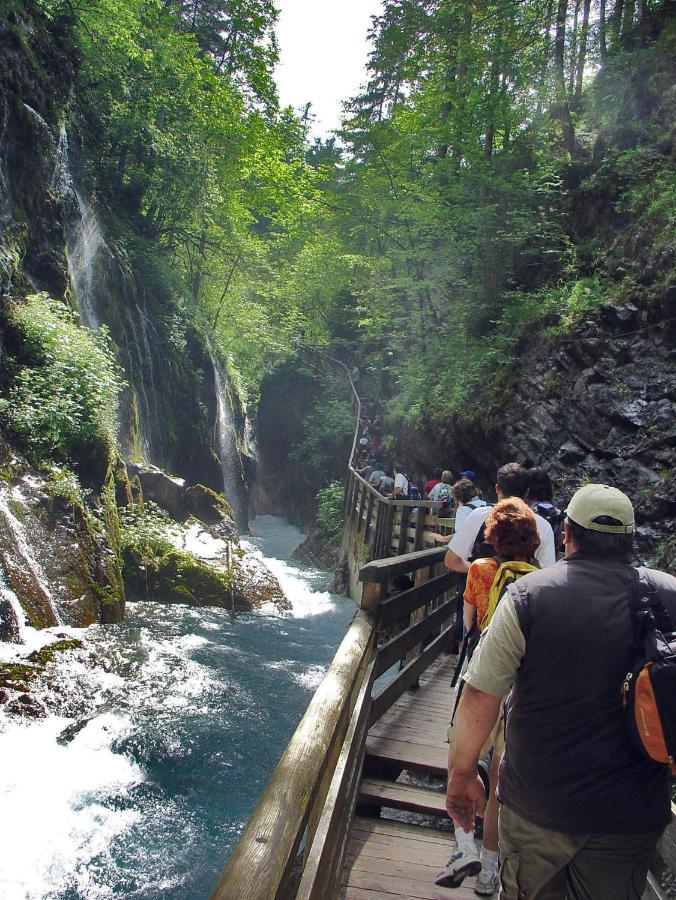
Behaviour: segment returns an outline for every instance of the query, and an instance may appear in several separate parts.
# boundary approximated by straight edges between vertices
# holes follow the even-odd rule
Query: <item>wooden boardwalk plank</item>
[[[460,889],[439,888],[434,883],[435,875],[447,862],[453,847],[452,833],[386,819],[356,817],[352,823],[343,877],[344,897],[348,900],[395,900],[402,897],[411,900],[469,900],[474,897],[474,879],[467,879]],[[450,681],[455,664],[454,656],[442,656],[421,676],[419,689],[405,693],[371,728],[367,742],[367,755],[373,763],[426,772],[445,779],[448,749],[446,737],[451,701]],[[409,785],[368,777],[360,785],[360,799],[373,805],[390,806],[443,817],[445,801],[444,794]]]
[[[445,795],[439,792],[404,784],[393,783],[382,779],[362,779],[359,796],[362,801],[376,802],[383,806],[405,809],[419,813],[447,817],[445,806]]]
[[[446,777],[448,751],[446,746],[435,747],[411,743],[399,740],[374,737],[367,740],[367,756],[385,762],[390,761],[395,764],[400,764],[405,768],[426,772],[442,777]]]
[[[435,842],[447,846],[449,839],[449,833],[422,827],[408,823],[358,816],[353,821],[353,829],[368,838],[378,835],[384,835],[389,840],[397,839],[422,841],[426,843]]]
[[[372,827],[368,820],[357,818],[355,822],[356,829],[351,836],[343,879],[346,898],[388,897],[392,900],[397,897],[413,900],[441,900],[452,897],[458,900],[468,900],[475,897],[473,890],[474,879],[467,879],[460,889],[439,888],[434,883],[435,875],[446,863],[451,851],[451,837],[429,829],[380,820],[377,827]]]

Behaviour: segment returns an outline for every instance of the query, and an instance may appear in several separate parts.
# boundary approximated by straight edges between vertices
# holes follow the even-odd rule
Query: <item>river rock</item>
[[[45,718],[47,714],[43,705],[34,698],[27,694],[23,694],[6,704],[7,711],[15,715],[27,718]]]
[[[239,548],[237,543],[222,537],[217,526],[209,526],[192,517],[185,524],[176,526],[167,534],[175,548],[153,559],[129,548],[125,552],[125,578],[129,599],[151,599],[163,602],[188,604],[194,606],[215,606],[225,608],[233,613],[252,610],[270,602],[283,611],[291,607],[277,580],[261,560]]]
[[[237,538],[237,527],[232,518],[230,506],[223,496],[200,483],[187,487],[184,480],[167,474],[157,467],[144,464],[126,463],[127,471],[132,483],[137,480],[140,485],[144,500],[152,501],[162,508],[178,522],[184,522],[192,516],[208,524],[217,526],[224,537]]]

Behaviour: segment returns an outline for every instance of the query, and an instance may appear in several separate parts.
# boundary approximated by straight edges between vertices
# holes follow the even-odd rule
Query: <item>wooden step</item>
[[[366,749],[367,758],[378,763],[392,764],[411,771],[420,771],[435,775],[441,778],[447,778],[448,745],[441,744],[437,747],[412,743],[395,739],[373,736],[369,736]]]
[[[353,821],[342,880],[345,900],[434,900],[477,900],[473,890],[475,879],[467,879],[459,889],[438,888],[434,882],[438,872],[446,863],[453,848],[452,836],[429,828],[384,820],[357,817]]]
[[[360,787],[359,802],[375,805],[384,806],[425,814],[447,818],[447,813],[445,807],[445,795],[440,792],[404,784],[395,783],[387,780],[371,778],[362,780]]]

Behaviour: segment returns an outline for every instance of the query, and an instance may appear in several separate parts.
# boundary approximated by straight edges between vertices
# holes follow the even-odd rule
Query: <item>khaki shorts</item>
[[[499,836],[501,867],[501,900],[611,900],[638,900],[642,897],[650,864],[660,833],[591,835],[558,832],[533,824],[503,803],[499,816]]]
[[[499,714],[496,723],[483,746],[479,755],[481,757],[486,756],[492,747],[497,755],[503,755],[505,748],[505,730],[504,697],[500,705]],[[447,731],[447,739],[449,744],[455,746],[454,723],[449,723]],[[455,709],[455,693],[454,695],[451,708]],[[459,685],[454,689],[457,691]]]

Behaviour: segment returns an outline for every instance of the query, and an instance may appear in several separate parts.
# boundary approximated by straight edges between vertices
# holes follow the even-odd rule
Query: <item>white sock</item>
[[[466,831],[461,828],[456,827],[454,831],[455,839],[458,845],[465,843],[474,843],[474,831]]]
[[[482,871],[491,871],[497,868],[498,864],[498,851],[491,851],[482,846],[481,854]]]

